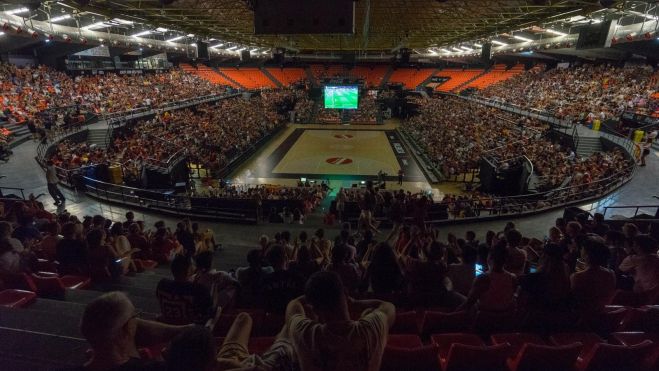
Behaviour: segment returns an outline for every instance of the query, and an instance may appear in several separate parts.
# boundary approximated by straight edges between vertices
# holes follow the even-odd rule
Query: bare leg
[[[217,357],[218,365],[219,369],[222,370],[240,367],[243,360],[248,357],[247,348],[252,326],[252,320],[249,314],[244,312],[242,312],[237,315],[228,332],[221,347]]]

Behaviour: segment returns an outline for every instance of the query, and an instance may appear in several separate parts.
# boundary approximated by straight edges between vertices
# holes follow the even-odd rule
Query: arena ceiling
[[[254,35],[253,12],[249,7],[252,0],[176,0],[165,6],[161,0],[65,0],[56,2],[44,1],[42,7],[64,6],[77,9],[76,14],[89,17],[93,20],[118,18],[134,21],[133,29],[122,32],[137,32],[160,27],[194,35],[206,39],[213,38],[226,42],[232,42],[255,47],[280,47],[299,52],[330,51],[387,52],[401,48],[413,49],[449,45],[460,41],[481,39],[566,17],[589,14],[601,8],[600,0],[362,0],[355,2],[355,35]],[[153,33],[146,38],[169,37]],[[612,1],[614,6],[621,6],[622,1]],[[79,21],[81,27],[90,20]]]

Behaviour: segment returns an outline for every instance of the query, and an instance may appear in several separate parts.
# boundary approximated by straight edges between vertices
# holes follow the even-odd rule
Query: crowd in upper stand
[[[608,65],[585,64],[566,68],[554,68],[544,72],[542,68],[535,68],[506,80],[490,86],[483,90],[479,95],[528,108],[546,110],[557,116],[571,121],[580,120],[591,122],[597,118],[601,120],[618,117],[626,110],[654,116],[657,105],[658,74],[648,65],[628,65],[622,68]]]
[[[212,84],[196,76],[175,69],[164,73],[132,75],[119,75],[110,73],[87,76],[72,77],[44,66],[21,68],[11,64],[0,63],[0,79],[2,83],[2,93],[0,97],[0,109],[9,113],[14,121],[20,122],[37,119],[36,114],[46,109],[76,105],[84,105],[95,113],[123,111],[143,106],[159,106],[163,103],[224,92],[224,87]]]
[[[587,158],[578,158],[572,149],[550,141],[545,134],[549,126],[539,121],[519,116],[505,111],[453,97],[444,97],[425,100],[418,99],[419,113],[403,122],[404,129],[426,153],[435,166],[446,176],[464,173],[477,167],[482,156],[486,155],[493,159],[499,167],[505,167],[510,165],[509,161],[518,159],[522,154],[533,162],[535,172],[541,177],[540,189],[556,188],[569,178],[567,185],[586,185],[614,174],[622,172],[630,166],[629,162],[619,150],[594,154]]]
[[[215,172],[228,164],[232,159],[288,121],[286,117],[278,112],[281,101],[294,93],[287,91],[264,91],[258,96],[246,99],[240,97],[221,100],[216,104],[203,104],[195,108],[166,112],[149,121],[141,121],[117,133],[112,144],[108,149],[97,148],[84,143],[61,142],[52,158],[53,162],[58,166],[69,169],[102,163],[119,163],[138,178],[143,164],[159,165],[178,152],[188,155],[190,162],[201,166],[211,172]]]
[[[659,243],[648,235],[647,224],[625,224],[622,230],[612,230],[599,213],[591,221],[585,213],[568,223],[560,217],[548,231],[546,242],[528,237],[510,221],[501,231],[489,231],[482,237],[468,230],[463,238],[428,226],[398,224],[387,236],[377,235],[365,224],[354,230],[346,223],[336,236],[327,236],[323,229],[292,235],[287,229],[271,237],[263,235],[246,254],[246,265],[227,272],[213,270],[213,251],[219,246],[212,232],[183,219],[172,232],[162,221],[149,228],[128,212],[122,221],[111,221],[99,215],[79,219],[76,215],[47,213],[38,201],[4,201],[0,235],[0,273],[34,272],[37,257],[57,262],[58,273],[90,276],[95,284],[111,283],[124,275],[140,271],[150,259],[170,265],[173,278],[160,280],[155,293],[161,308],[160,323],[138,320],[138,327],[147,325],[178,332],[191,330],[193,324],[206,324],[218,335],[226,337],[218,353],[210,346],[208,358],[191,358],[198,362],[210,362],[203,369],[226,369],[261,366],[265,369],[286,369],[296,362],[303,369],[315,369],[318,358],[333,364],[322,369],[340,370],[349,363],[354,370],[378,370],[395,314],[403,308],[435,308],[474,317],[507,313],[519,329],[540,333],[558,329],[597,328],[608,304],[623,301],[636,305],[656,304],[659,292]],[[110,330],[114,326],[122,328],[134,318],[134,307],[124,295],[115,293],[100,297],[89,304],[82,318],[81,329],[94,351],[88,369],[108,370],[131,361],[134,367],[157,367],[135,358],[137,353],[108,358],[124,346],[135,346],[131,339]],[[281,330],[269,350],[250,357],[247,348],[252,321],[249,313],[238,314],[227,332],[218,322],[222,315],[250,308],[263,310],[272,318],[281,318]],[[200,350],[198,341],[211,335],[207,329],[171,343],[168,355]],[[167,357],[170,364],[182,361],[176,357]],[[118,300],[129,309],[115,307]]]

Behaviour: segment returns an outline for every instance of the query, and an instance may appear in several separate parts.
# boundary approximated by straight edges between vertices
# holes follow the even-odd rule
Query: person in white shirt
[[[53,162],[49,160],[47,163],[46,172],[47,188],[49,193],[54,200],[55,207],[65,202],[65,197],[58,188],[59,180],[57,176],[55,167]]]
[[[301,369],[307,371],[326,371],[339,370],[362,371],[379,371],[389,329],[395,320],[395,308],[393,304],[377,300],[354,300],[346,295],[339,276],[332,272],[317,272],[310,277],[305,287],[305,295],[291,301],[287,307],[286,316],[289,333]],[[358,320],[352,321],[350,313],[362,313]]]

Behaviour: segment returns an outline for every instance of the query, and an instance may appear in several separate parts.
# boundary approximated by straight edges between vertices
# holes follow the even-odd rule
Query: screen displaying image
[[[325,86],[324,93],[324,108],[329,109],[358,109],[358,98],[359,90],[357,86]]]

